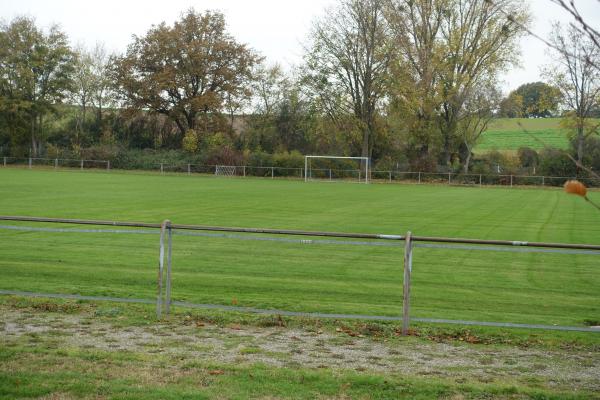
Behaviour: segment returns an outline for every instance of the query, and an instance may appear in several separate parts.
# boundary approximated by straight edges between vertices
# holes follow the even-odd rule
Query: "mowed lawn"
[[[484,132],[475,150],[478,153],[487,152],[492,150],[507,151],[516,151],[522,147],[529,147],[538,150],[548,146],[560,149],[568,149],[569,145],[568,131],[560,127],[561,118],[526,119],[528,118],[501,118],[492,120],[487,131]]]
[[[173,223],[393,234],[403,234],[409,230],[417,235],[600,244],[600,213],[582,200],[555,189],[474,188],[418,185],[367,185],[340,183],[316,183],[263,179],[221,179],[204,176],[167,176],[135,174],[0,169],[0,214],[152,222],[169,218]],[[175,235],[174,240],[173,298],[185,301],[306,311],[400,315],[402,307],[402,272],[403,242],[393,247],[289,243]],[[425,317],[571,325],[600,320],[600,256],[493,252],[470,250],[417,248],[414,257],[412,299],[413,317]],[[156,268],[158,257],[158,234],[132,235],[123,234],[22,232],[0,229],[0,289],[142,298],[152,298],[156,292]],[[589,194],[600,202],[599,192]]]

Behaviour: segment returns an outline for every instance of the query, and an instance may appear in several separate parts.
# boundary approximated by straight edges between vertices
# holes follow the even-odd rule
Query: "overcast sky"
[[[74,45],[80,43],[92,48],[96,42],[103,42],[110,51],[123,52],[133,35],[142,35],[153,25],[164,21],[170,24],[178,18],[182,12],[191,7],[199,11],[207,9],[218,9],[226,15],[229,30],[239,41],[247,43],[266,57],[268,62],[278,62],[287,68],[301,61],[302,46],[315,17],[323,15],[326,7],[335,4],[337,0],[135,0],[106,0],[94,2],[79,0],[0,0],[0,18],[6,22],[18,15],[26,15],[34,17],[40,26],[46,27],[53,23],[58,23],[68,35]],[[505,91],[512,90],[524,83],[540,80],[539,68],[549,62],[544,44],[536,39],[529,37],[522,40],[522,67],[513,69],[503,77]],[[534,18],[533,32],[546,38],[552,21],[571,22],[570,16],[548,0],[524,0],[529,2]],[[575,0],[583,16],[593,26],[600,30],[600,2],[596,0]]]

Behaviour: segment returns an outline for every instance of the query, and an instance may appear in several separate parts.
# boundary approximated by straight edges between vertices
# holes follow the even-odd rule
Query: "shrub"
[[[533,149],[528,147],[522,147],[518,149],[518,155],[521,167],[530,168],[539,166],[539,156],[537,152]]]
[[[198,135],[195,130],[190,129],[186,133],[183,139],[182,143],[182,147],[185,152],[192,154],[196,153],[198,149]]]
[[[542,175],[549,176],[568,177],[575,176],[577,172],[575,164],[571,161],[565,152],[557,149],[548,148],[541,151],[539,155],[540,159],[539,171]]]

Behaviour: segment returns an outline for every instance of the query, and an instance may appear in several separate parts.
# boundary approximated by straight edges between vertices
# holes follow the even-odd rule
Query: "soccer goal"
[[[352,157],[330,156],[315,156],[309,155],[305,157],[305,168],[304,173],[305,181],[314,180],[347,180],[356,181],[362,183],[369,183],[370,179],[370,161],[368,157]]]
[[[236,166],[229,166],[217,165],[215,169],[215,176],[222,176],[229,177],[236,176]]]

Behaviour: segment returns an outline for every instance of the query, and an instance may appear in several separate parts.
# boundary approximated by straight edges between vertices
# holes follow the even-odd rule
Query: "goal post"
[[[215,168],[215,176],[222,176],[229,177],[236,176],[237,169],[236,166],[216,165]]]
[[[369,183],[370,179],[370,159],[366,157],[327,156],[306,155],[305,159],[304,178],[305,182],[314,179],[334,180],[334,173],[336,173],[335,180],[340,178],[345,179],[345,174],[350,173],[350,177],[361,183]],[[354,160],[358,162],[357,168],[347,169],[338,169],[329,167],[327,168],[315,168],[312,163],[316,160]]]

